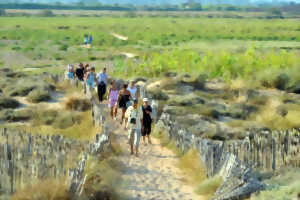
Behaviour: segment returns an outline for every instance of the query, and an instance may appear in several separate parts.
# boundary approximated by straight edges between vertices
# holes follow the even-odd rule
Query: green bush
[[[272,8],[270,12],[272,15],[278,16],[282,16],[282,11],[278,8]]]
[[[19,85],[15,85],[14,87],[10,87],[8,90],[8,94],[11,96],[26,96],[37,87],[35,85],[27,84],[29,85],[24,84],[23,86]]]
[[[37,125],[49,125],[53,124],[58,114],[58,111],[54,110],[37,110],[34,115],[34,124]]]
[[[89,57],[89,59],[90,61],[94,61],[98,59],[96,58],[98,57],[93,56]]]
[[[154,90],[148,92],[151,94],[154,99],[161,100],[167,100],[169,99],[168,95],[164,93],[164,92],[159,89]]]
[[[30,120],[32,116],[32,111],[27,109],[28,110],[19,110],[15,111],[11,109],[7,109],[9,110],[4,110],[0,111],[0,120],[11,122],[15,122],[24,121]]]
[[[18,81],[13,84],[11,84],[5,89],[6,93],[10,96],[26,96],[31,92],[38,89],[40,90],[44,90],[51,91],[55,90],[55,86],[47,82],[40,76],[36,77],[30,77],[22,79],[18,79]],[[1,80],[0,82],[1,84]]]
[[[0,16],[5,16],[6,14],[5,10],[4,9],[0,9]]]
[[[67,46],[69,45],[64,44],[60,46],[59,49],[59,50],[63,51],[67,51],[69,47]]]
[[[0,110],[2,109],[13,108],[11,109],[17,108],[20,104],[17,100],[10,98],[4,97],[0,97]]]
[[[277,76],[274,81],[274,87],[281,90],[285,90],[287,87],[289,83],[290,79],[288,75],[286,74],[281,74]]]
[[[55,16],[53,12],[51,10],[45,9],[47,10],[42,10],[39,14],[40,16],[45,17],[51,17]]]
[[[202,74],[200,75],[195,79],[194,83],[194,87],[197,89],[203,89],[205,88],[205,84],[208,77],[206,75]]]
[[[30,92],[27,98],[30,102],[37,103],[45,101],[49,101],[51,98],[51,96],[49,92],[50,91],[39,89],[35,90],[34,90]]]

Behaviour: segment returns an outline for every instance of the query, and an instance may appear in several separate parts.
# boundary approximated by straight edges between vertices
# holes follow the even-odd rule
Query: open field
[[[144,74],[146,69],[146,74],[153,76],[168,70],[178,70],[186,72],[205,71],[208,67],[213,75],[222,76],[218,70],[231,72],[229,78],[236,77],[232,71],[233,67],[240,72],[252,70],[258,71],[256,65],[261,69],[265,69],[269,67],[280,68],[292,68],[296,71],[295,66],[299,61],[300,44],[299,25],[297,19],[275,19],[271,20],[261,19],[236,19],[220,18],[216,19],[202,18],[172,18],[160,17],[156,18],[146,17],[142,18],[84,17],[0,17],[0,36],[1,40],[0,65],[12,68],[19,68],[30,71],[42,71],[61,72],[63,67],[68,63],[88,62],[94,64],[98,67],[105,63],[114,63],[117,67],[117,71],[123,73],[126,66],[130,66],[126,72],[129,76],[132,71]],[[92,48],[82,48],[83,36],[86,32],[93,34],[94,40]],[[139,57],[135,63],[130,60],[123,61],[124,52],[135,54]],[[121,40],[113,36],[112,32],[128,38],[128,40]],[[177,63],[187,62],[183,68]],[[185,59],[187,55],[191,59]],[[234,66],[238,63],[242,66]]]

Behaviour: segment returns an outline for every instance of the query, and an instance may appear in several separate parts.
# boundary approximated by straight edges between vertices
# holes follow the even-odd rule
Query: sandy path
[[[124,41],[128,40],[128,37],[115,33],[111,32],[113,33],[110,33],[111,35],[121,40],[126,40]]]
[[[134,53],[125,52],[121,52],[121,55],[124,55],[129,58],[133,58],[137,56],[138,55],[132,54]]]
[[[176,166],[178,159],[173,152],[166,148],[162,147],[157,139],[152,138],[152,145],[144,145],[141,140],[139,157],[131,156],[129,152],[129,146],[127,143],[127,132],[125,132],[116,121],[114,124],[115,135],[116,133],[118,142],[121,146],[124,153],[119,158],[125,167],[123,175],[123,179],[122,190],[130,196],[130,200],[178,200],[176,199],[185,200],[199,200],[204,198],[195,194],[192,187],[187,185],[183,182],[184,178],[183,174]]]
[[[58,92],[55,92],[51,93],[51,100],[47,102],[33,103],[28,101],[27,98],[28,97],[16,97],[14,98],[22,104],[20,108],[33,107],[41,107],[49,109],[62,109],[64,106],[63,102],[64,102],[66,98],[63,93]]]

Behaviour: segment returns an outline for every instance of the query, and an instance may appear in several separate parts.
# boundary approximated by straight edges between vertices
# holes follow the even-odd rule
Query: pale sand
[[[132,54],[134,53],[125,52],[121,52],[121,55],[124,55],[129,58],[133,58],[137,56],[138,55]]]
[[[111,32],[110,34],[118,39],[122,40],[126,40],[124,41],[128,40],[128,37],[118,34]]]
[[[192,185],[190,186],[183,182],[184,176],[182,172],[176,166],[178,159],[172,151],[160,145],[159,140],[152,138],[152,145],[145,146],[141,139],[139,157],[131,156],[129,150],[129,146],[127,143],[127,132],[124,131],[116,121],[113,128],[117,131],[113,134],[117,134],[118,142],[121,146],[123,150],[123,155],[119,157],[119,158],[125,167],[123,175],[123,184],[121,184],[122,191],[129,195],[130,200],[202,200],[204,198],[194,193]]]
[[[28,97],[20,97],[18,96],[14,98],[22,104],[20,108],[33,107],[39,107],[49,109],[53,109],[57,110],[65,108],[64,107],[63,101],[64,102],[66,98],[63,94],[57,92],[53,92],[51,95],[51,100],[47,102],[33,103],[28,101],[27,98]]]

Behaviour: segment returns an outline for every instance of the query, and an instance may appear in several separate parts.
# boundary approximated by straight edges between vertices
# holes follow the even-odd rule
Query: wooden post
[[[272,147],[273,151],[272,154],[273,152],[272,168],[275,172],[276,168],[276,141],[274,137],[272,139]]]

